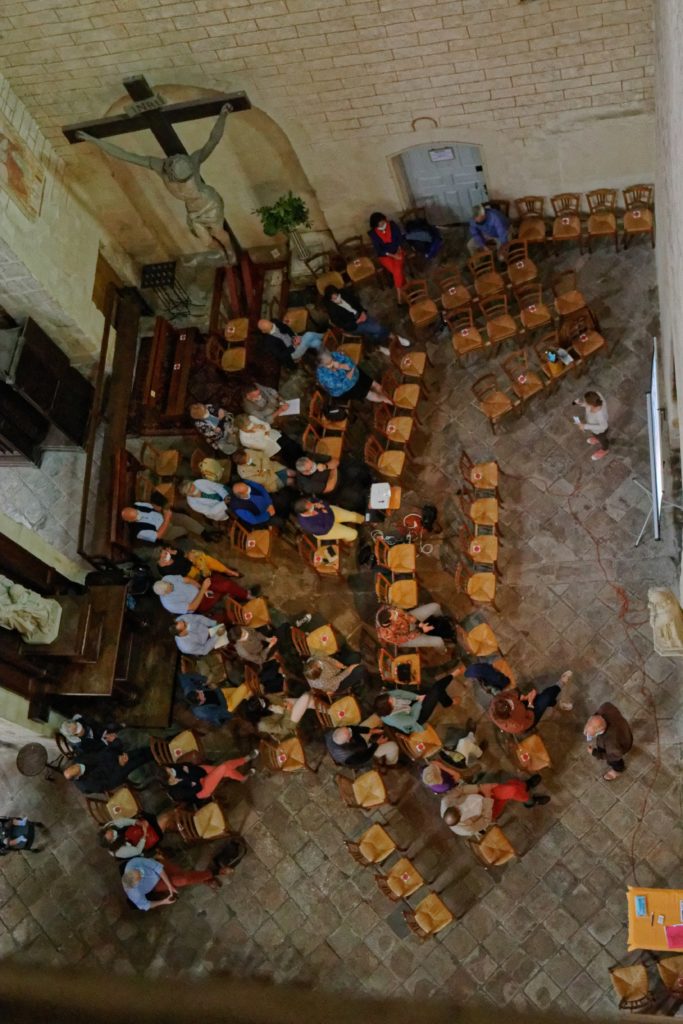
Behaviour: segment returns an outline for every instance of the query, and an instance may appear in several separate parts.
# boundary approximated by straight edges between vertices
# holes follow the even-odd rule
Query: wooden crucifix
[[[231,308],[238,312],[244,308],[246,291],[240,269],[241,246],[223,215],[222,200],[216,191],[204,183],[199,172],[199,166],[219,141],[227,114],[249,109],[252,105],[244,92],[169,104],[151,88],[144,76],[135,76],[124,79],[123,85],[133,102],[122,114],[66,126],[62,132],[71,144],[89,140],[117,158],[150,168],[160,174],[170,192],[185,202],[190,228],[199,238],[213,240],[224,249],[231,243],[238,260],[237,265],[227,268],[227,279]],[[190,156],[174,128],[174,124],[208,117],[218,117],[218,121],[204,147]],[[125,151],[104,140],[145,129],[151,131],[167,159],[147,157]]]

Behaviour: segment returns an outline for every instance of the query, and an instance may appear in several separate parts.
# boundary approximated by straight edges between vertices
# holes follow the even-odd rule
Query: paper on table
[[[301,403],[300,398],[294,398],[287,401],[287,406],[280,415],[297,415],[300,413],[300,409]]]
[[[665,926],[667,946],[670,949],[683,949],[683,925]]]

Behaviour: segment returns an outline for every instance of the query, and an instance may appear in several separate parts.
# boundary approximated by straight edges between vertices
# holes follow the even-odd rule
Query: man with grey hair
[[[608,770],[602,777],[607,781],[612,781],[625,770],[624,757],[633,747],[633,735],[628,722],[613,704],[605,701],[589,719],[584,728],[584,734],[588,745],[587,750],[593,756],[607,762]]]
[[[213,573],[199,583],[188,576],[168,575],[154,584],[153,589],[165,610],[177,616],[197,612],[208,615],[228,594],[236,600],[244,602],[250,598],[251,594],[232,580],[221,574]]]
[[[470,237],[467,244],[468,251],[472,255],[481,250],[488,248],[494,248],[501,260],[501,249],[508,243],[510,234],[508,221],[501,211],[489,206],[480,205],[474,207],[472,217],[469,222],[469,233]]]

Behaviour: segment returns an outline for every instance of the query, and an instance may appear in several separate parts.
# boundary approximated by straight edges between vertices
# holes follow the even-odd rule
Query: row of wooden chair
[[[565,192],[549,197],[554,215],[549,235],[545,215],[545,197],[534,195],[524,196],[514,200],[518,220],[515,224],[518,238],[531,243],[545,243],[551,241],[554,247],[563,243],[577,241],[582,249],[583,229],[581,210],[581,193]],[[650,236],[653,248],[655,244],[654,204],[654,187],[650,184],[636,184],[622,190],[624,208],[622,227],[624,248],[628,247],[633,237],[640,235]],[[601,188],[586,193],[588,212],[585,228],[589,252],[593,239],[612,238],[618,252],[617,190],[613,188]],[[505,200],[496,200],[495,204],[509,217],[511,204]]]
[[[650,1012],[670,1016],[677,1016],[677,1011],[683,1003],[683,953],[655,960],[656,969],[664,990],[664,999],[658,999],[650,980],[646,964],[642,962],[628,965],[615,965],[609,969],[611,981],[618,1000],[619,1009],[634,1012]]]

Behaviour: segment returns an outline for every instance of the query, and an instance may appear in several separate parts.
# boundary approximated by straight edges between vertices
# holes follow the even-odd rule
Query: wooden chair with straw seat
[[[516,339],[523,332],[514,317],[510,314],[508,306],[508,299],[505,293],[480,300],[480,309],[485,321],[485,326],[488,343],[492,349],[511,339]]]
[[[252,598],[241,604],[228,596],[225,602],[225,610],[231,622],[255,629],[259,629],[270,624],[271,620],[267,603],[265,599],[260,597]]]
[[[494,824],[479,838],[473,837],[467,840],[468,846],[478,861],[488,869],[492,867],[498,867],[519,856],[501,828]]]
[[[464,517],[471,524],[473,534],[477,536],[484,531],[491,530],[494,534],[499,532],[500,505],[496,497],[476,497],[476,493],[470,485],[463,481],[462,489],[459,496],[461,510]]]
[[[500,211],[509,222],[510,216],[510,200],[502,198],[491,197],[485,202],[486,207],[495,209]]]
[[[497,271],[493,255],[489,249],[481,249],[476,252],[467,263],[468,269],[473,279],[475,290],[479,299],[502,293],[505,289],[505,283],[501,274]]]
[[[313,256],[304,260],[305,264],[315,280],[316,287],[319,295],[323,296],[327,286],[331,284],[340,290],[344,287],[345,282],[343,277],[339,270],[334,267],[335,260],[332,254],[325,252]]]
[[[494,632],[487,623],[481,623],[468,631],[460,625],[456,625],[456,633],[459,645],[468,653],[477,657],[486,657],[499,651],[499,644]]]
[[[159,477],[171,477],[177,474],[178,469],[181,459],[181,451],[174,449],[160,449],[145,441],[140,450],[140,461],[143,466]]]
[[[557,252],[558,245],[578,241],[579,251],[583,253],[582,226],[580,212],[581,197],[579,193],[562,193],[552,196],[550,200],[555,215],[552,228],[552,239],[554,251]]]
[[[517,239],[510,242],[503,248],[502,252],[507,264],[508,277],[513,288],[538,279],[538,269],[528,253],[528,243],[524,240]]]
[[[98,825],[104,825],[115,818],[137,818],[142,810],[142,806],[131,786],[123,786],[107,794],[105,799],[99,799],[88,796],[86,800],[86,807],[89,814]]]
[[[408,350],[395,338],[390,344],[390,358],[393,365],[406,378],[423,380],[427,365],[431,365],[428,355],[425,351]],[[423,390],[427,391],[425,384],[423,382]]]
[[[683,954],[678,954],[673,956],[660,959],[657,963],[657,970],[668,995],[673,997],[678,1000],[683,1000]]]
[[[421,681],[421,660],[419,652],[393,656],[382,647],[378,652],[378,667],[381,680],[394,686],[418,686]],[[410,680],[406,681],[399,678],[399,669],[403,666],[407,666],[410,673]]]
[[[297,540],[297,549],[305,563],[321,576],[341,576],[341,549],[338,541],[325,541],[318,543],[309,535],[301,533]]]
[[[543,333],[534,343],[533,347],[542,373],[546,380],[549,394],[557,389],[560,381],[570,372],[577,373],[577,360],[567,365],[558,357],[557,352],[561,345],[558,332],[555,328]],[[549,357],[553,355],[553,360]]]
[[[333,655],[340,649],[332,625],[328,623],[307,633],[295,626],[290,627],[290,634],[294,648],[302,658],[307,659],[318,654]]]
[[[344,441],[344,435],[340,434],[334,435],[321,433],[311,422],[306,427],[303,434],[301,442],[304,452],[311,453],[318,455],[325,455],[335,459],[340,459],[342,452]]]
[[[515,672],[505,658],[499,657],[492,662],[492,666],[509,680],[509,685],[503,689],[517,688],[517,677]]]
[[[403,916],[411,932],[423,940],[435,935],[444,929],[454,920],[454,916],[437,894],[430,892],[416,907],[403,911]]]
[[[636,184],[623,190],[625,209],[623,220],[624,233],[623,240],[624,248],[628,248],[633,237],[640,235],[650,235],[652,248],[655,248],[655,229],[653,199],[654,187],[649,184]]]
[[[368,246],[364,241],[361,234],[347,238],[338,244],[338,251],[346,263],[346,274],[352,284],[356,285],[368,282],[375,278],[381,282],[382,280],[378,273],[378,267],[368,253]]]
[[[408,734],[385,726],[385,730],[397,744],[400,752],[410,761],[414,763],[429,759],[441,749],[443,745],[441,740],[434,727],[427,722],[421,730]]]
[[[434,280],[440,290],[440,302],[443,312],[449,312],[472,304],[473,298],[471,291],[463,282],[459,268],[453,264],[447,264],[437,269],[434,274]]]
[[[224,339],[231,345],[246,342],[249,332],[249,321],[247,317],[240,317],[242,318],[231,319],[226,322],[223,332]]]
[[[204,358],[207,363],[220,371],[222,358],[226,348],[225,342],[216,334],[211,333],[207,338],[204,348]]]
[[[200,477],[222,483],[228,483],[232,474],[232,460],[228,457],[216,458],[217,452],[210,454],[196,447],[191,454],[190,465],[194,480]]]
[[[643,962],[627,966],[616,965],[608,969],[613,987],[619,1001],[619,1009],[637,1013],[646,1009],[653,1004],[653,997],[649,988],[649,980],[647,970]]]
[[[364,866],[368,866],[381,863],[385,860],[394,852],[401,849],[392,838],[380,824],[373,824],[356,841],[348,840],[344,841],[346,848],[356,862]]]
[[[150,750],[157,764],[164,765],[179,763],[200,763],[204,755],[203,749],[199,736],[192,730],[184,730],[168,741],[157,737],[150,737]]]
[[[284,323],[288,325],[294,332],[296,336],[301,336],[308,328],[309,313],[307,307],[291,307],[286,310],[282,318]]]
[[[191,846],[203,842],[210,842],[229,835],[231,830],[221,806],[213,799],[196,811],[179,808],[175,811],[174,816],[178,834],[186,845]]]
[[[487,346],[487,342],[475,324],[472,308],[468,306],[445,313],[444,318],[447,325],[451,332],[451,343],[456,356],[462,361],[471,354],[484,351]]]
[[[364,340],[362,335],[346,332],[335,328],[335,334],[337,341],[335,346],[336,350],[347,356],[354,363],[359,364],[363,357],[364,345]]]
[[[502,391],[494,373],[487,373],[475,381],[471,387],[472,392],[480,410],[488,419],[492,433],[496,434],[496,426],[504,417],[514,410],[520,412],[522,402],[508,391]]]
[[[410,441],[413,431],[415,420],[413,416],[407,415],[395,415],[393,410],[385,403],[375,405],[373,424],[375,429],[385,440],[387,446],[391,444],[406,447],[411,454]]]
[[[344,726],[352,726],[359,725],[362,720],[362,712],[357,700],[353,695],[346,695],[333,700],[328,703],[322,693],[316,693],[314,711],[320,726],[324,731]]]
[[[341,798],[347,806],[367,810],[392,802],[389,798],[383,779],[377,770],[372,769],[359,775],[352,779],[340,774],[336,775],[337,784]]]
[[[375,539],[374,552],[377,563],[380,568],[391,570],[392,575],[414,573],[416,569],[416,545],[412,543],[402,543],[390,545],[380,535]]]
[[[587,221],[587,242],[588,252],[592,253],[592,239],[613,238],[616,253],[619,248],[616,212],[617,190],[613,188],[599,188],[586,193],[586,198],[589,209],[589,215]]]
[[[413,414],[419,425],[420,422],[417,411],[421,395],[421,387],[419,383],[402,383],[393,369],[387,369],[382,377],[381,384],[384,391],[391,399],[394,408],[409,411]]]
[[[376,437],[371,435],[366,441],[364,449],[364,460],[367,466],[390,480],[400,480],[406,461],[406,451],[397,449],[384,449]]]
[[[513,735],[508,736],[511,742],[510,755],[520,770],[529,774],[538,773],[551,766],[552,762],[548,751],[541,737],[536,733],[532,733],[520,739]],[[504,672],[509,677],[508,673]]]
[[[386,875],[375,874],[375,881],[381,893],[394,902],[398,902],[406,899],[426,884],[424,878],[407,857],[401,857],[391,866]]]
[[[281,741],[276,741],[269,738],[263,738],[259,744],[260,762],[266,769],[272,772],[280,772],[288,774],[307,769],[315,773],[318,769],[311,766],[307,759],[304,747],[299,737],[295,736]]]
[[[600,331],[597,319],[590,308],[588,307],[562,321],[559,330],[559,337],[561,345],[566,349],[570,348],[577,353],[581,361],[576,369],[581,371],[586,367],[588,360],[599,353],[609,355],[607,343]]]
[[[255,560],[270,561],[273,532],[272,528],[247,531],[236,519],[230,522],[229,540],[232,547],[239,551],[249,558]]]
[[[552,280],[551,285],[554,297],[554,307],[557,314],[561,319],[577,312],[586,307],[587,303],[581,291],[577,288],[576,273],[574,269],[568,269],[555,275]]]
[[[544,208],[545,199],[541,196],[525,196],[514,200],[518,217],[517,238],[529,244],[547,244],[547,235]]]
[[[515,351],[502,360],[501,367],[511,383],[512,390],[524,404],[536,395],[542,394],[547,395],[546,387],[541,377],[529,367],[529,360],[527,350],[521,349]]]
[[[551,311],[544,301],[542,287],[539,283],[531,282],[514,289],[515,298],[518,305],[519,315],[522,325],[526,331],[532,332],[551,324],[553,320]]]
[[[240,372],[245,369],[247,352],[245,345],[229,345],[224,352],[221,361],[221,368],[224,372],[231,373],[235,373]]]
[[[495,601],[497,580],[494,572],[470,572],[462,562],[458,562],[455,569],[454,580],[456,590],[465,594],[474,605],[489,605],[498,611]]]
[[[482,565],[490,567],[500,578],[500,574],[497,565],[499,540],[495,534],[484,534],[474,535],[470,533],[466,526],[462,524],[459,534],[459,544],[462,554],[469,558],[475,565]]]
[[[419,591],[417,580],[413,579],[401,579],[394,581],[387,579],[381,571],[375,576],[375,590],[378,601],[406,609],[417,607]]]
[[[401,290],[403,299],[408,305],[408,313],[411,323],[418,334],[423,333],[427,328],[441,320],[439,307],[429,294],[427,283],[424,279],[406,281]]]
[[[340,420],[332,420],[328,419],[325,413],[325,399],[321,391],[315,390],[312,395],[309,403],[308,416],[309,422],[313,424],[323,436],[345,434],[348,427],[348,416]]]
[[[501,505],[498,489],[499,476],[502,472],[495,461],[491,461],[480,463],[475,463],[463,448],[459,461],[459,470],[464,482],[474,488],[475,491],[494,491],[497,499]]]

